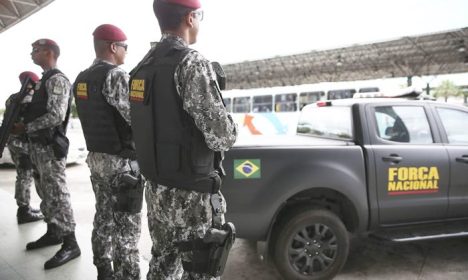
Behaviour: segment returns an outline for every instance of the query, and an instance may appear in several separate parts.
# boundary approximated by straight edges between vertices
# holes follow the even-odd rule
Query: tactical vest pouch
[[[118,176],[122,176],[119,179],[119,185],[115,188],[113,188],[115,198],[113,201],[113,210],[121,212],[127,212],[133,214],[140,213],[142,209],[143,195],[143,191],[144,187],[142,181],[141,175],[137,176],[132,175],[130,172],[128,172]]]
[[[204,142],[204,136],[200,135],[198,137],[194,137],[194,144],[191,149],[191,160],[192,164],[191,165],[192,171],[196,174],[207,174],[213,169],[214,153],[208,148]]]
[[[215,277],[221,276],[224,271],[229,253],[235,240],[235,226],[231,223],[225,223],[221,229],[211,228],[207,231],[203,239],[197,239],[192,241],[178,242],[177,245],[182,252],[192,252],[192,261],[190,262],[183,261],[183,267],[185,271],[197,273],[203,273]]]
[[[201,179],[197,180],[195,180],[195,183],[191,186],[189,190],[205,193],[217,194],[219,190],[220,190],[222,182],[221,178],[218,173],[217,171],[210,173],[210,175]]]

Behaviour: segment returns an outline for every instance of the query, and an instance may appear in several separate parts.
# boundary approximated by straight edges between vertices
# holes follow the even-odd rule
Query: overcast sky
[[[468,27],[468,1],[462,0],[292,0],[285,1],[273,0],[202,0],[205,17],[201,25],[198,43],[192,46],[208,58],[223,63],[231,63],[330,48],[342,47],[358,44],[395,39],[403,36],[424,34]],[[90,65],[94,57],[92,42],[92,32],[99,24],[108,23],[117,25],[127,33],[129,48],[124,70],[130,71],[149,49],[151,41],[159,41],[160,31],[152,10],[152,0],[56,0],[40,11],[0,34],[0,83],[2,91],[0,95],[0,107],[2,107],[7,96],[20,88],[18,74],[26,69],[41,74],[41,69],[32,63],[30,56],[32,42],[40,38],[51,38],[60,45],[62,53],[57,65],[73,82],[78,73]]]

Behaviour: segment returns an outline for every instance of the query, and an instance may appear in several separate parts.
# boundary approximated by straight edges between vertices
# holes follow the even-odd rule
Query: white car
[[[70,142],[69,152],[67,158],[67,164],[76,164],[83,163],[85,160],[88,152],[87,151],[86,145],[83,133],[79,119],[72,118],[69,121],[67,132],[67,136]],[[6,146],[3,152],[2,158],[0,158],[0,165],[13,165],[13,160],[12,162],[11,156],[7,147]]]

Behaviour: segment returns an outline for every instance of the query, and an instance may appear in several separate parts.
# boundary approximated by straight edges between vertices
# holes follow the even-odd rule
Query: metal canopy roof
[[[0,33],[4,32],[4,31],[46,6],[55,0],[0,0]]]
[[[327,50],[309,52],[295,55],[283,56],[260,60],[224,65],[224,69],[228,78],[227,88],[231,89],[236,88],[240,89],[304,84],[323,82],[347,81],[428,75],[450,74],[468,72],[468,27],[445,32],[416,36],[403,37],[399,39],[388,41]]]

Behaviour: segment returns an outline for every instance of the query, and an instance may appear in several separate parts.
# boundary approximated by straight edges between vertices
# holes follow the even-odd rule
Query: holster
[[[54,152],[54,154],[57,159],[60,159],[67,156],[68,155],[69,145],[69,140],[66,136],[63,130],[59,128],[56,128],[54,132],[52,143],[52,148]]]
[[[224,271],[229,253],[235,240],[235,228],[233,224],[228,222],[223,225],[221,229],[211,228],[207,231],[203,239],[197,239],[190,241],[179,242],[176,244],[181,252],[192,252],[191,262],[182,261],[183,267],[185,271],[190,272],[207,274],[214,277],[220,276]]]
[[[140,174],[136,174],[133,172],[128,172],[118,175],[120,176],[118,185],[113,189],[115,198],[113,201],[113,210],[121,212],[127,212],[133,214],[140,213],[142,209],[143,195],[143,191],[144,187],[142,178]]]
[[[60,127],[56,127],[52,129],[49,128],[40,130],[30,135],[29,138],[33,143],[38,143],[45,146],[51,145],[54,153],[55,158],[60,159],[67,156],[69,147],[69,141],[65,134],[64,130]]]
[[[29,156],[29,154],[20,154],[18,158],[18,164],[17,168],[25,170],[29,170],[32,169],[32,164],[31,160]]]

